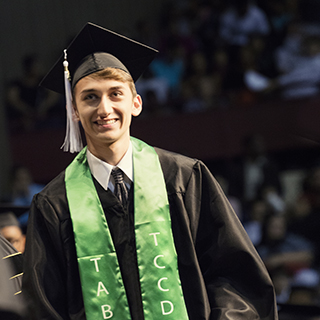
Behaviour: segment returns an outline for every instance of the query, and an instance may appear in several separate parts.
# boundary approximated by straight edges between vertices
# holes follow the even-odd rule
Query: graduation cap
[[[151,62],[154,58],[158,51],[152,48],[121,35],[114,32],[91,23],[87,23],[73,40],[48,73],[43,79],[39,85],[62,94],[66,93],[68,120],[66,138],[63,146],[65,151],[76,152],[82,148],[81,139],[78,123],[75,126],[74,119],[74,112],[71,104],[72,99],[69,80],[71,80],[72,89],[79,80],[88,75],[104,69],[108,67],[118,68],[129,73],[135,82]]]
[[[154,58],[158,51],[152,48],[121,35],[92,23],[87,23],[73,40],[67,48],[67,57],[69,64],[69,69],[73,86],[76,84],[74,80],[78,81],[83,77],[89,74],[102,70],[107,67],[113,67],[120,68],[130,73],[134,81],[136,81]],[[65,91],[64,87],[63,74],[64,69],[63,64],[65,57],[63,52],[59,59],[40,83],[40,85],[49,89],[63,94]],[[81,73],[77,75],[77,79],[72,79],[76,71],[83,63]],[[106,53],[102,54],[95,55],[98,53]]]

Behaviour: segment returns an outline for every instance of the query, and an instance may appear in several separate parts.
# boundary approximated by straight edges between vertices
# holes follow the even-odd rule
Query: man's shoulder
[[[167,188],[169,193],[174,193],[178,191],[182,192],[186,189],[192,175],[198,171],[201,161],[189,157],[184,155],[162,149],[158,148],[155,148],[156,153],[158,154],[165,181],[166,181]]]
[[[41,212],[41,215],[53,225],[60,221],[67,219],[69,216],[68,204],[67,200],[65,184],[64,182],[65,172],[63,171],[46,185],[43,190],[34,196],[33,201],[31,208],[31,212]]]
[[[63,171],[59,174],[48,183],[39,193],[40,196],[45,197],[54,197],[58,195],[58,194],[65,193],[65,171]]]
[[[170,168],[191,169],[198,163],[199,163],[199,160],[194,158],[189,157],[178,153],[166,150],[156,147],[155,146],[155,150],[158,155],[160,162],[162,166],[169,166]]]

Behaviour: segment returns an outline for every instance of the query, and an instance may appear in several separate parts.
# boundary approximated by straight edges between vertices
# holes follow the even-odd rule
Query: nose
[[[102,118],[106,117],[107,116],[111,113],[112,113],[113,108],[112,107],[112,103],[106,96],[102,96],[99,104],[97,110],[98,115]]]

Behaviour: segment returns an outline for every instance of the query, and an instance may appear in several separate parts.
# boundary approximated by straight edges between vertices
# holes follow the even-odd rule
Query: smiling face
[[[131,118],[140,114],[142,107],[141,97],[132,91],[128,82],[123,80],[120,81],[118,77],[114,78],[103,78],[90,75],[81,79],[76,85],[74,91],[74,104],[77,115],[84,129],[86,137],[88,148],[94,155],[99,156],[99,150],[104,150],[108,147],[116,147],[125,150],[129,147],[130,136],[130,130]]]

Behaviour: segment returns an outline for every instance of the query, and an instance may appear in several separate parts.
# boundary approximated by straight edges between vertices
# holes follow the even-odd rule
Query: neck
[[[119,141],[114,143],[99,145],[92,145],[88,143],[88,150],[95,156],[101,160],[106,162],[111,165],[116,166],[121,160],[127,151],[129,147],[130,139],[127,139],[129,140],[120,143]]]

